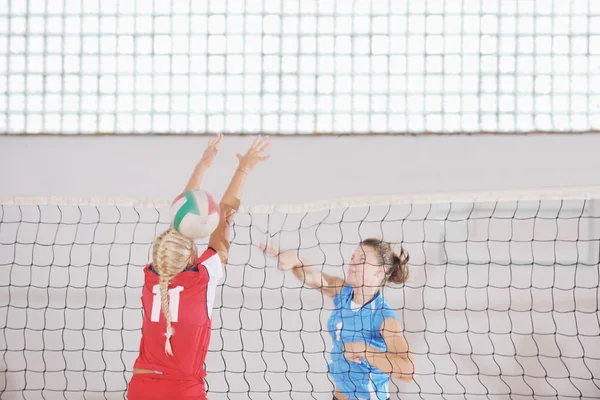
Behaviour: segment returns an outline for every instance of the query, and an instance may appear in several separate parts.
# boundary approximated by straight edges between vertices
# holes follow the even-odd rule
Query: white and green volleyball
[[[210,193],[203,190],[190,190],[184,192],[175,198],[170,208],[171,220],[176,231],[193,240],[202,239],[208,237],[216,228],[219,222],[219,207]]]

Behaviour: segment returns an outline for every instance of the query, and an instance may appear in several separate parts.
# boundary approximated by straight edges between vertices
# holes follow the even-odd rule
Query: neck
[[[353,289],[353,296],[352,301],[357,304],[363,305],[372,300],[379,291],[380,287],[361,286]]]

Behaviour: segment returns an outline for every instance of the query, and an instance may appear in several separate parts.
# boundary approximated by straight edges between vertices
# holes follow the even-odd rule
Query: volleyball
[[[188,190],[176,197],[172,203],[170,209],[171,221],[176,231],[193,240],[202,239],[208,237],[216,228],[219,222],[219,207],[210,193],[203,190]]]

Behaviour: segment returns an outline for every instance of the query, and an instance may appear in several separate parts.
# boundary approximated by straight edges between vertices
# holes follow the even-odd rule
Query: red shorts
[[[170,399],[173,400],[207,400],[205,389],[204,381],[191,378],[180,378],[173,376],[157,374],[134,374],[129,384],[127,396],[128,400]]]

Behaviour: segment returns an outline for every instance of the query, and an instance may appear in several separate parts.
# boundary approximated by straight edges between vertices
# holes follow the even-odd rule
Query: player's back
[[[165,350],[166,332],[166,320],[162,311],[159,284],[159,277],[150,264],[144,268],[145,281],[142,294],[142,301],[144,316],[139,356],[134,366],[136,368],[152,370],[159,374],[201,380],[205,377],[204,364],[209,345],[211,332],[211,314],[217,284],[222,274],[222,267],[218,256],[214,250],[209,248],[198,259],[194,268],[181,272],[169,282],[168,289],[172,326],[171,344],[173,355],[168,355]]]

